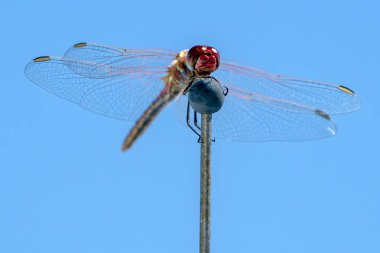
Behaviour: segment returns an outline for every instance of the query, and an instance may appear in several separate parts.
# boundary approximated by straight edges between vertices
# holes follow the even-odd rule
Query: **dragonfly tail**
[[[153,121],[157,116],[175,97],[171,94],[165,88],[160,94],[146,110],[136,123],[127,136],[124,141],[122,146],[122,150],[125,151],[129,149],[133,144],[143,133]]]

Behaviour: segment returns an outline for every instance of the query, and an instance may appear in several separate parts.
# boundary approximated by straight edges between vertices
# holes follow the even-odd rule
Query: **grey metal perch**
[[[200,253],[210,253],[210,231],[211,197],[211,163],[212,123],[212,114],[202,114],[201,129],[201,186],[200,190],[201,194],[200,203]]]

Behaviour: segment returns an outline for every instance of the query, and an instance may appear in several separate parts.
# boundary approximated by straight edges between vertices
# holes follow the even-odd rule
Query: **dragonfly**
[[[223,106],[213,114],[213,137],[234,141],[260,142],[267,141],[305,141],[319,139],[335,135],[337,130],[336,126],[332,120],[331,115],[352,112],[360,109],[360,100],[354,91],[343,85],[302,79],[279,74],[274,74],[257,68],[220,58],[219,52],[212,46],[196,46],[179,52],[166,49],[131,49],[84,42],[73,45],[62,57],[48,56],[40,56],[29,62],[25,68],[25,76],[39,86],[57,96],[73,102],[93,112],[107,117],[136,122],[122,144],[122,150],[128,150],[149,126],[165,107],[175,101],[177,112],[182,122],[189,124],[189,120],[192,116],[196,128],[191,127],[196,133],[197,123],[197,113],[189,104],[188,92],[195,78],[213,78],[223,87],[224,101]]]

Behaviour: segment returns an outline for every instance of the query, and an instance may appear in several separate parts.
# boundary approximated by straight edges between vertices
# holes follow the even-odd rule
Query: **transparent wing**
[[[345,113],[360,109],[360,101],[357,95],[350,89],[341,85],[300,79],[276,74],[272,74],[256,68],[244,66],[227,61],[223,61],[219,70],[215,72],[215,76],[221,83],[229,88],[243,91],[247,94],[259,94],[264,96],[287,101],[312,108],[316,108],[326,113],[331,114]]]
[[[303,141],[323,138],[335,135],[336,131],[336,127],[328,114],[318,109],[299,104],[292,101],[288,101],[280,99],[276,99],[258,94],[251,94],[248,96],[240,91],[230,89],[230,96],[227,95],[223,108],[215,115],[214,130],[215,136],[223,139],[239,141]]]
[[[225,99],[222,109],[213,115],[213,136],[222,139],[236,141],[303,141],[323,138],[335,135],[336,131],[336,126],[330,119],[329,115],[317,109],[307,107],[293,102],[267,97],[257,94],[252,94],[248,96],[240,91],[231,89]],[[186,121],[186,116],[187,96],[182,96],[177,103],[177,114],[184,125]]]
[[[306,80],[273,74],[258,69],[237,64],[223,60],[221,65],[214,75],[222,85],[228,88],[229,92],[226,97],[222,109],[213,115],[213,135],[217,138],[238,141],[300,141],[317,139],[335,135],[336,127],[329,115],[354,111],[360,109],[360,101],[357,95],[350,89],[341,85]],[[177,107],[181,121],[185,123],[186,115],[187,98],[182,95]]]
[[[47,56],[39,57],[29,62],[25,69],[25,76],[41,87],[58,96],[79,104],[85,108],[102,115],[123,120],[136,120],[158,95],[165,85],[161,78],[166,75],[167,67],[175,58],[176,54],[172,51],[157,49],[140,50],[136,49],[124,49],[88,43],[78,43],[68,50],[63,57],[53,57]]]
[[[131,75],[160,74],[164,72],[166,73],[166,67],[175,59],[176,53],[173,51],[161,49],[126,49],[92,43],[77,43],[64,54],[64,59],[74,59],[77,61],[67,61],[66,63],[70,69],[76,73],[89,78],[104,78],[115,77],[125,75]],[[91,62],[91,65],[86,64]]]

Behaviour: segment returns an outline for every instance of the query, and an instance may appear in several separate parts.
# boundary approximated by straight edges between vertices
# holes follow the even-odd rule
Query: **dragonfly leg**
[[[187,94],[189,90],[192,85],[193,82],[192,81],[188,81],[185,85],[186,85],[185,89],[183,90],[182,95],[186,95]]]
[[[223,87],[223,92],[224,96],[228,96],[227,95],[229,91],[228,87],[224,86]]]
[[[201,129],[199,125],[198,126],[197,113],[198,112],[194,111],[194,123],[195,127],[201,131]]]
[[[201,130],[201,128],[198,124],[198,114],[195,110],[194,113],[194,126],[199,129],[200,132]],[[198,140],[198,144],[199,143],[203,142],[201,141],[201,137],[202,136],[198,135],[199,136]],[[215,137],[210,141],[215,142]]]
[[[198,131],[201,131],[201,129],[199,125],[198,126],[197,113],[198,112],[194,111],[194,121],[193,121],[196,128],[200,130]],[[200,143],[201,143],[201,137],[200,135],[197,142]]]
[[[189,128],[199,137],[198,142],[199,143],[201,139],[201,135],[200,134],[197,130],[197,129],[192,126],[190,122],[190,105],[188,101],[187,110],[186,121]],[[199,130],[199,127],[198,128]]]
[[[194,113],[193,123],[196,128],[196,129],[190,124],[190,106],[188,101],[187,112],[187,124],[193,132],[195,132],[198,136],[198,143],[201,143],[201,134],[196,130],[197,128],[200,132],[202,130],[198,124],[198,118],[197,116],[198,114],[195,110]],[[214,139],[213,137],[212,142],[215,142],[215,138]]]

